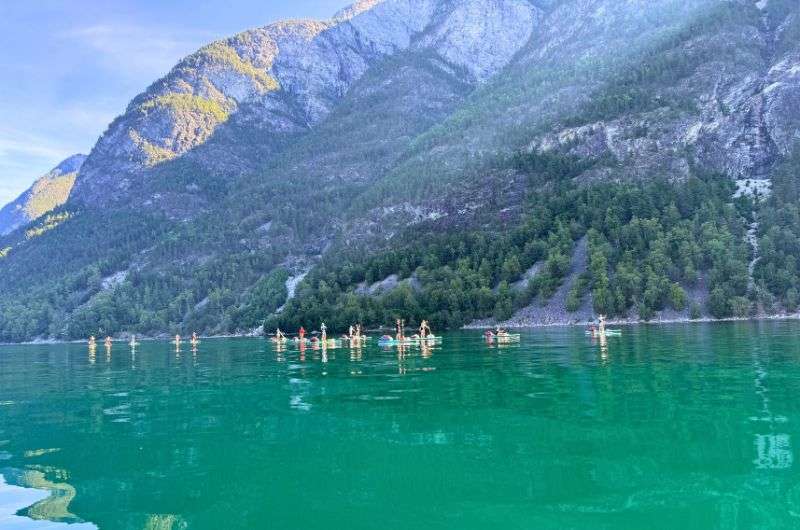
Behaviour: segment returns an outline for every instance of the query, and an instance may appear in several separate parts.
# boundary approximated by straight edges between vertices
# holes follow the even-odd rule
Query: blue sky
[[[0,190],[0,206],[12,200],[36,179],[71,154],[88,152],[113,118],[123,111],[129,100],[166,72],[181,58],[208,42],[277,20],[289,18],[327,18],[352,0],[0,0]]]

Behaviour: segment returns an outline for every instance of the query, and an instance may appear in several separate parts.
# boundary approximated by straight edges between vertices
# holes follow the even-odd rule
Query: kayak
[[[521,334],[509,334],[505,335],[499,336],[494,335],[490,336],[487,336],[487,340],[491,342],[495,341],[499,344],[516,343],[521,341]]]
[[[396,339],[384,337],[380,338],[378,342],[379,346],[411,345],[417,345],[424,344],[429,345],[442,343],[442,337],[431,336],[423,339],[418,337],[414,338],[407,338],[399,341]]]
[[[370,338],[371,337],[363,336],[359,338],[354,337],[352,338],[345,336],[344,336],[340,339],[345,342],[362,343],[370,340]]]
[[[342,347],[343,343],[342,340],[334,339],[326,339],[325,341],[319,340],[308,340],[304,343],[314,348],[337,348]]]
[[[622,334],[622,330],[612,329],[614,330],[606,330],[605,333],[606,336],[621,336]],[[596,332],[592,333],[591,331],[586,331],[585,334],[591,336],[601,336],[600,332]]]
[[[301,346],[299,345],[314,347],[337,348],[342,347],[343,343],[343,339],[326,339],[325,343],[321,340],[314,340],[305,338],[303,339],[295,338],[291,340],[292,344],[296,346]],[[276,340],[272,338],[273,342]]]

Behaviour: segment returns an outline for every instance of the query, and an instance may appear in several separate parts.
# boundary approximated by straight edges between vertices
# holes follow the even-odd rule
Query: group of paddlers
[[[522,339],[520,334],[511,334],[498,325],[495,329],[486,330],[483,335],[488,343],[496,343],[500,344],[514,342],[518,342]],[[586,334],[594,338],[598,337],[602,340],[608,335],[618,336],[622,334],[621,330],[617,329],[607,329],[606,324],[606,315],[600,315],[596,323],[591,323],[586,330]]]
[[[402,319],[397,319],[395,325],[395,336],[385,335],[379,339],[379,344],[402,344],[410,342],[418,342],[422,343],[437,339],[433,334],[428,320],[422,320],[416,334],[410,337],[405,336],[406,322]]]
[[[271,339],[274,343],[283,344],[291,340],[296,343],[303,344],[319,344],[326,345],[330,343],[325,323],[322,323],[319,332],[315,332],[314,336],[306,340],[306,331],[302,326],[298,331],[295,338],[289,339],[286,334],[279,327],[275,332]],[[426,319],[421,322],[416,335],[407,338],[405,334],[406,322],[402,319],[396,319],[395,333],[394,337],[388,335],[381,338],[381,340],[389,339],[399,342],[410,340],[428,339],[434,337],[429,323]],[[349,326],[347,334],[339,338],[343,341],[349,341],[351,345],[359,345],[368,340],[368,338],[365,334],[361,324],[354,324]]]
[[[410,338],[413,339],[427,339],[433,336],[428,320],[422,320],[418,329],[418,334]],[[395,334],[394,340],[400,343],[409,339],[405,336],[406,321],[402,319],[396,319]],[[392,339],[389,335],[382,337],[384,339]]]
[[[200,341],[196,333],[192,333],[190,340],[190,344],[195,347],[199,345]],[[182,343],[182,339],[180,335],[176,335],[174,339],[173,344],[177,347],[175,348],[179,348]]]
[[[279,328],[277,328],[272,341],[279,342],[285,342],[289,340],[286,334]],[[313,337],[307,341],[327,340],[327,329],[326,324],[322,323],[320,332],[321,338]],[[307,339],[305,338],[307,331],[301,326],[298,331],[297,336],[294,340],[298,342],[306,343]]]
[[[296,336],[292,341],[302,344],[311,343],[313,344],[318,342],[327,343],[328,339],[327,332],[327,325],[323,322],[320,327],[319,336],[314,336],[309,339],[306,339],[306,332],[305,328],[301,326],[298,331]],[[272,339],[272,341],[281,344],[289,341],[290,340],[284,332],[278,327]],[[349,337],[361,337],[361,329],[360,324],[356,326],[351,326]]]
[[[485,330],[484,335],[487,339],[504,338],[509,336],[509,333],[503,328],[498,326],[494,329]]]
[[[484,336],[487,343],[492,344],[496,343],[501,344],[516,343],[521,341],[521,334],[511,334],[503,328],[498,325],[495,329],[491,329],[484,332]]]
[[[89,337],[88,341],[88,345],[90,349],[94,350],[97,346],[97,341],[94,335]],[[113,341],[111,337],[107,336],[104,340],[104,345],[107,350],[111,349],[113,345]]]
[[[190,340],[190,344],[194,347],[198,346],[201,343],[197,333],[192,333]],[[107,336],[104,341],[104,345],[107,350],[110,350],[113,346],[113,337]],[[97,343],[95,336],[90,336],[88,340],[88,345],[90,349],[96,349]],[[132,348],[138,347],[140,343],[136,341],[136,336],[132,335],[128,345]],[[182,339],[180,335],[176,335],[172,343],[179,349],[182,343]]]

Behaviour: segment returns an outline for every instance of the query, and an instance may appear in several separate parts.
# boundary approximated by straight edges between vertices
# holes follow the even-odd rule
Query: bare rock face
[[[8,234],[19,228],[28,224],[53,210],[67,201],[78,173],[87,156],[78,154],[69,157],[45,175],[36,180],[33,185],[14,201],[0,209],[0,236]]]
[[[385,58],[413,49],[439,56],[443,67],[463,71],[466,82],[482,83],[501,70],[528,41],[534,29],[539,10],[524,0],[466,0],[450,1],[420,0],[363,0],[327,21],[284,22],[249,31],[208,45],[180,62],[170,73],[132,101],[125,114],[115,120],[91,152],[74,192],[75,201],[101,206],[122,198],[148,169],[177,158],[206,143],[227,123],[254,129],[275,138],[304,132],[327,117],[356,81],[360,79],[369,68]],[[259,155],[270,156],[268,149]]]
[[[574,114],[589,118],[600,113],[599,121],[579,120],[579,125],[558,123],[548,131],[534,138],[528,146],[531,151],[563,153],[582,158],[614,160],[615,165],[594,167],[586,172],[585,178],[631,177],[638,178],[659,175],[680,178],[688,175],[693,166],[728,174],[733,178],[768,178],[776,162],[796,148],[800,139],[800,52],[797,41],[789,36],[798,26],[796,8],[786,16],[771,14],[769,2],[735,2],[686,2],[682,8],[663,2],[664,14],[679,9],[694,9],[698,12],[682,27],[673,28],[662,36],[654,35],[645,51],[645,67],[640,72],[632,73],[638,64],[623,65],[607,85],[598,85]],[[627,27],[621,12],[630,15],[629,2],[605,7],[601,1],[586,0],[580,3],[588,10],[577,18],[582,22],[570,25],[563,21],[552,26],[546,25],[546,39],[529,52],[531,57],[542,59],[569,52],[584,59],[593,54],[594,46],[574,47],[592,24],[590,10],[604,21],[616,19],[613,25]],[[618,111],[593,112],[592,99],[603,101],[623,101]],[[658,76],[657,69],[669,64],[670,75]],[[566,29],[556,35],[548,34],[551,27]],[[557,9],[548,22],[559,16]],[[613,36],[604,41],[610,46]],[[602,23],[596,32],[602,32]]]
[[[434,49],[441,58],[450,63],[464,68],[472,78],[479,82],[486,81],[508,64],[510,60],[532,36],[536,24],[541,18],[541,13],[524,0],[511,1],[501,0],[465,0],[458,3],[457,9],[440,10],[437,14],[437,22],[420,40],[416,46]]]
[[[705,115],[689,138],[689,143],[698,150],[698,162],[736,178],[768,178],[776,162],[796,148],[800,139],[800,55],[800,44],[796,41],[782,44],[782,33],[788,25],[798,25],[795,12],[775,27],[770,25],[766,17],[749,28],[751,33],[745,34],[751,44],[751,49],[759,54],[759,61],[748,64],[749,69],[740,69],[736,76],[725,79],[724,70],[733,71],[731,62],[722,66],[715,77],[728,82],[719,82],[703,96],[707,102]],[[765,10],[770,4],[758,2],[757,9]]]
[[[766,86],[762,92],[764,104],[763,113],[766,131],[778,152],[782,155],[788,154],[800,139],[800,82],[800,52],[790,56],[776,64],[769,70],[766,82]]]

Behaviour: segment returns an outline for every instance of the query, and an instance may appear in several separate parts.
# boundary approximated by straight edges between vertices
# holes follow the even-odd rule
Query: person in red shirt
[[[298,332],[299,338],[301,343],[304,342],[304,337],[306,332],[302,325]]]

